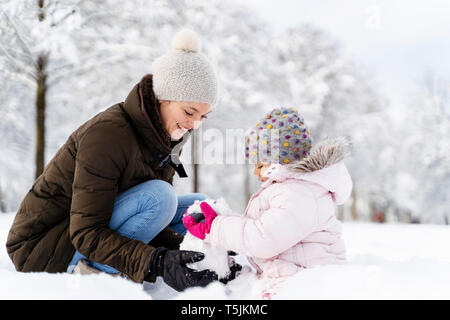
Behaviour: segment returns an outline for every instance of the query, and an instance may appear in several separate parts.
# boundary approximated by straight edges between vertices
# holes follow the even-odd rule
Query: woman
[[[182,30],[175,38],[169,52],[155,60],[152,66],[153,74],[145,76],[131,91],[125,101],[117,104],[98,114],[73,132],[36,181],[22,202],[10,231],[6,244],[8,253],[18,271],[74,272],[85,273],[97,270],[113,274],[122,274],[137,282],[154,281],[157,276],[162,276],[165,282],[178,291],[193,286],[205,286],[217,277],[210,271],[195,272],[184,265],[189,262],[198,261],[203,258],[201,253],[177,250],[186,230],[182,223],[182,216],[188,206],[196,200],[206,198],[201,194],[190,194],[177,197],[171,184],[175,171],[182,177],[186,177],[183,167],[178,160],[178,155],[193,129],[197,127],[211,110],[217,99],[217,77],[206,57],[199,53],[196,34],[189,30]]]

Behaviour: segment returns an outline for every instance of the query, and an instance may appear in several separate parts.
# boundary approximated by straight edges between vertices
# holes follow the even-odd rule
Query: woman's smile
[[[161,105],[161,109],[160,109],[162,121],[167,132],[173,139],[178,140],[191,129],[198,129],[204,119],[207,118],[207,114],[211,112],[211,105],[204,103],[169,101],[160,101]]]
[[[179,125],[181,124],[177,122],[176,124],[179,129],[180,130],[182,131],[180,133],[182,137],[189,129],[181,125]]]

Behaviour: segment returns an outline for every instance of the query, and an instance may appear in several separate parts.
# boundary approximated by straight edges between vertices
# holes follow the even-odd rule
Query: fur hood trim
[[[298,162],[288,165],[289,169],[296,172],[310,172],[317,171],[338,163],[350,156],[350,151],[351,145],[349,139],[345,137],[339,137],[335,138],[329,138],[324,140],[319,143],[311,150],[310,154]]]

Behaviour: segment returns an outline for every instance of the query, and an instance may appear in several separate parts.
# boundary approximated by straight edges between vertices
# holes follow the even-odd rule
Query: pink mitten
[[[205,202],[200,203],[200,207],[204,217],[204,222],[203,219],[198,219],[198,215],[193,214],[187,215],[183,218],[183,223],[190,233],[196,237],[203,240],[210,231],[213,220],[217,217],[217,213],[213,210],[209,204]]]

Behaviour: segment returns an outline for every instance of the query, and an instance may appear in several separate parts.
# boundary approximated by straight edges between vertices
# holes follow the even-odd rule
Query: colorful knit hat
[[[255,128],[251,129],[245,137],[246,145],[246,157],[249,161],[249,163],[254,164],[259,162],[264,163],[274,163],[287,164],[297,162],[309,154],[312,147],[312,141],[309,130],[305,125],[303,117],[293,108],[275,108],[256,124]]]

